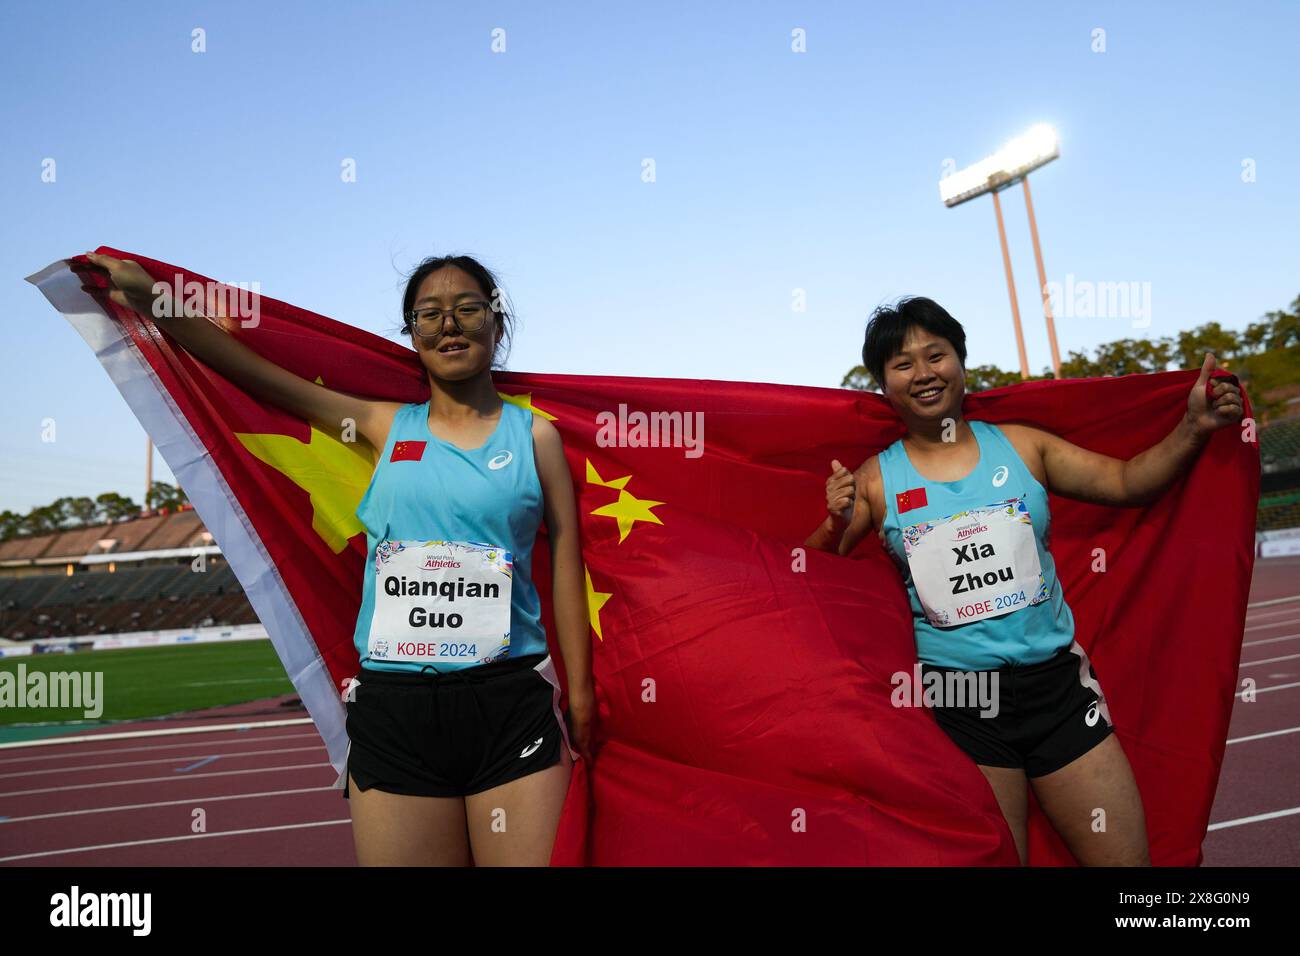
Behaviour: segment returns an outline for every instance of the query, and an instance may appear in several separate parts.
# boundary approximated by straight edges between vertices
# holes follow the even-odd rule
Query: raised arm
[[[155,309],[154,281],[137,262],[87,252],[91,265],[106,274],[110,283],[109,299],[152,319],[174,341],[204,363],[264,401],[316,423],[332,434],[341,432],[350,419],[358,431],[375,449],[382,449],[399,403],[369,400],[327,388],[284,369],[253,351],[210,319],[202,316],[160,316]]]
[[[1210,400],[1206,395],[1206,386],[1217,363],[1213,354],[1207,352],[1200,376],[1189,394],[1187,413],[1164,439],[1127,461],[1089,451],[1041,429],[1030,429],[1038,444],[1049,490],[1065,497],[1112,506],[1142,506],[1158,498],[1191,464],[1214,431],[1241,420],[1243,407],[1239,386],[1225,380],[1215,382]]]

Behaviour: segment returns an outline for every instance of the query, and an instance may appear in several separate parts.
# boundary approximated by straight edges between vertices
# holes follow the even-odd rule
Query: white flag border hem
[[[294,687],[324,740],[331,764],[341,776],[334,786],[341,786],[347,758],[346,709],[300,613],[250,520],[209,454],[152,369],[129,340],[124,330],[84,289],[66,260],[58,260],[28,278],[86,341],[150,437],[228,561],[259,619],[263,623]]]

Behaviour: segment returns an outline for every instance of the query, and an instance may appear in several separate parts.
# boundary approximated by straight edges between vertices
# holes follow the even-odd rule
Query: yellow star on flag
[[[623,489],[632,476],[630,475],[620,478],[607,481],[601,478],[595,467],[589,459],[586,460],[586,479],[588,483],[618,489]]]
[[[597,592],[594,588],[589,570],[584,564],[584,570],[589,618],[592,626],[598,638],[603,641],[603,637],[600,619],[600,611],[608,600],[612,597],[612,593]]]
[[[309,440],[305,443],[291,436],[277,434],[235,433],[236,437],[252,455],[283,474],[308,493],[312,511],[312,528],[335,554],[342,553],[350,538],[365,529],[354,513],[373,475],[377,453],[364,439],[346,443],[310,424]],[[324,384],[318,375],[316,383]]]
[[[312,511],[312,528],[335,554],[342,552],[350,538],[364,529],[355,512],[374,472],[373,451],[366,442],[343,443],[312,425],[309,441],[305,443],[287,435],[236,433],[236,436],[248,451],[260,460],[279,471],[308,493]]]
[[[499,392],[497,394],[505,401],[527,410],[548,420],[555,421],[558,417],[544,411],[532,403],[532,392],[515,395]]]

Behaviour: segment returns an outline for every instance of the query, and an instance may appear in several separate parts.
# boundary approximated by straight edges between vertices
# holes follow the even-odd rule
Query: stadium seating
[[[1292,416],[1263,425],[1259,432],[1262,478],[1262,490],[1257,512],[1257,532],[1300,527],[1300,416]]]
[[[1267,470],[1282,467],[1296,467],[1300,462],[1300,416],[1295,416],[1267,424],[1260,429],[1259,436],[1262,466]]]
[[[1300,527],[1300,490],[1261,497],[1257,514],[1257,530],[1264,531]]]
[[[249,623],[257,619],[229,565],[218,555],[209,555],[203,572],[192,571],[191,558],[146,558],[144,553],[204,546],[212,543],[195,511],[184,511],[0,542],[0,638],[18,640]],[[112,540],[113,564],[82,564],[83,556],[105,553],[99,541]]]

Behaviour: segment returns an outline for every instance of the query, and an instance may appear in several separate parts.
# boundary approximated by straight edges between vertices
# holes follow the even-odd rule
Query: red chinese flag
[[[896,509],[899,514],[918,508],[926,506],[927,502],[926,488],[922,487],[901,492],[896,495]]]
[[[580,506],[602,742],[593,767],[577,764],[554,850],[556,864],[1016,864],[1011,838],[983,776],[923,709],[891,705],[897,676],[911,674],[915,651],[907,600],[899,575],[872,535],[851,558],[804,551],[801,543],[824,516],[824,483],[833,458],[853,466],[903,435],[904,428],[882,396],[858,391],[728,382],[498,373],[501,395],[551,419],[562,435]],[[1225,746],[1253,560],[1254,513],[1259,481],[1259,447],[1233,427],[1217,433],[1178,482],[1148,508],[1108,508],[1051,497],[1053,554],[1083,645],[1091,656],[1142,793],[1155,864],[1197,864]],[[68,262],[60,260],[30,279],[85,337],[152,437],[237,573],[340,770],[347,747],[340,692],[358,667],[352,640],[366,543],[353,511],[373,468],[373,450],[346,444],[254,399],[182,351],[147,320],[85,290]],[[969,396],[964,411],[973,420],[1030,422],[1097,452],[1128,459],[1162,439],[1180,419],[1198,370],[1102,379],[1030,382]],[[256,322],[230,324],[231,333],[274,362],[331,388],[385,400],[416,403],[429,397],[424,371],[410,348],[263,296]],[[1030,862],[1068,865],[1073,859],[1031,802]],[[157,280],[207,283],[204,276],[105,247],[101,252],[138,261]],[[548,548],[542,534],[534,570],[551,634]]]
[[[395,442],[390,458],[390,462],[407,461],[417,461],[421,460],[427,444],[425,441],[404,440]]]

